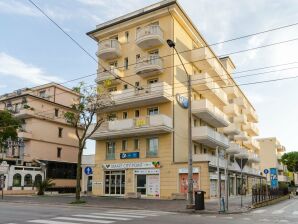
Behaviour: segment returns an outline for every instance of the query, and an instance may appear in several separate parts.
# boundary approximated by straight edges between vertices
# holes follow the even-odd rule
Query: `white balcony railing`
[[[249,107],[243,110],[243,111],[247,116],[249,122],[252,122],[257,123],[258,121],[258,116],[253,108]]]
[[[256,125],[255,123],[250,123],[250,122],[248,123],[243,125],[243,130],[247,132],[250,136],[258,136],[259,134],[259,130]]]
[[[94,134],[91,138],[97,140],[111,138],[126,137],[140,135],[144,135],[157,134],[168,133],[172,132],[172,118],[162,114],[158,114],[160,115],[155,115],[143,117],[127,119],[110,121],[105,122]]]
[[[202,74],[193,75],[191,76],[192,82],[192,88],[199,92],[201,94],[206,98],[213,102],[215,105],[219,105],[223,106],[228,105],[228,99],[226,93],[221,89],[219,85],[212,80],[208,73],[200,73]]]
[[[223,107],[223,109],[224,113],[228,115],[229,116],[237,116],[239,113],[239,109],[237,105],[232,103],[233,104],[229,104]]]
[[[247,116],[243,114],[236,116],[233,118],[233,121],[236,123],[242,124],[246,124],[247,122]]]
[[[228,135],[232,136],[236,135],[240,133],[240,125],[233,123],[232,123],[227,127],[223,128],[223,133]]]
[[[231,155],[240,153],[241,151],[240,145],[236,143],[230,143],[230,144],[229,148],[226,149],[226,153],[231,154]]]
[[[224,135],[211,128],[207,126],[202,126],[198,127],[194,127],[192,130],[192,140],[199,143],[206,145],[212,148],[216,148],[218,146],[225,149],[229,147],[229,142],[228,138]]]
[[[163,62],[161,58],[157,55],[149,55],[149,56],[137,59],[135,69],[136,74],[137,74],[143,77],[148,77],[153,75],[160,74],[163,70]]]
[[[136,37],[136,43],[140,48],[145,49],[146,49],[158,46],[164,44],[163,32],[159,25],[151,25],[144,27],[137,30]]]
[[[98,73],[97,77],[95,81],[97,83],[101,83],[105,81],[111,81],[112,84],[117,84],[121,83],[121,80],[117,78],[122,78],[123,76],[123,72],[119,70],[119,69],[114,66],[110,66],[109,70],[99,70]]]
[[[232,99],[240,96],[240,94],[238,88],[235,86],[231,86],[224,88],[224,90],[226,93],[229,99]]]
[[[249,153],[248,161],[252,162],[253,163],[260,163],[260,159],[258,155],[255,153]]]
[[[234,140],[239,141],[245,141],[249,139],[249,137],[246,132],[240,132],[240,133],[234,136]]]
[[[213,105],[210,101],[206,99],[201,99],[203,100],[196,100],[192,102],[192,112],[196,117],[200,118],[214,127],[226,127],[228,126],[230,122],[228,120],[227,116],[219,109]]]
[[[247,105],[243,97],[236,97],[238,98],[234,98],[233,101],[235,104],[239,106],[239,107],[245,109],[243,108],[247,108]]]
[[[250,138],[249,139],[243,142],[243,145],[250,149],[256,150],[260,150],[260,145],[258,141],[254,139]]]
[[[110,60],[118,57],[121,56],[121,45],[119,41],[115,39],[107,39],[109,40],[104,40],[100,42],[99,41],[98,48],[99,48],[97,54],[98,57],[104,60]]]
[[[212,166],[216,167],[217,165],[217,157],[210,154],[194,154],[193,157],[193,161],[198,162],[209,162],[209,165]],[[226,166],[227,160],[223,158],[219,158],[219,165],[221,168],[225,168]]]

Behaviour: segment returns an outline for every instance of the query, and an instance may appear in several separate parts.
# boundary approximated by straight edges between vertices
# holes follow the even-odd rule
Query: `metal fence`
[[[288,188],[273,188],[275,189],[270,188],[266,189],[266,187],[264,188],[253,188],[252,191],[252,204],[257,204],[263,202],[269,201],[289,194],[289,192]]]

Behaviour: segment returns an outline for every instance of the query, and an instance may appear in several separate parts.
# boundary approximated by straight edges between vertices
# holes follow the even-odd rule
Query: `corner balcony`
[[[117,91],[111,92],[111,97],[114,105],[104,110],[106,111],[113,111],[131,108],[134,107],[141,107],[156,104],[162,103],[171,102],[173,98],[172,95],[172,86],[164,82],[157,82],[159,83],[154,83],[147,86],[139,90],[133,88]]]
[[[247,108],[247,107],[246,103],[243,97],[236,97],[238,98],[234,98],[233,101],[237,106],[243,109]]]
[[[19,130],[18,132],[18,136],[19,138],[23,138],[25,140],[32,139],[32,132],[30,131],[23,130]]]
[[[240,153],[241,151],[240,145],[235,143],[230,143],[230,144],[229,148],[226,149],[226,153],[232,155]]]
[[[232,123],[227,127],[223,128],[223,133],[229,135],[229,136],[233,136],[239,134],[240,132],[240,126],[234,123]]]
[[[260,150],[260,145],[258,141],[254,139],[250,138],[249,139],[243,142],[243,145],[250,149],[255,150]]]
[[[223,107],[223,109],[224,113],[228,115],[229,116],[237,116],[239,114],[239,110],[238,106],[233,103],[231,104],[229,104]]]
[[[285,147],[279,144],[277,147],[277,151],[280,152],[285,152]]]
[[[207,126],[202,126],[198,127],[193,127],[192,132],[192,140],[195,142],[203,144],[212,148],[216,148],[218,146],[222,148],[228,148],[229,146],[229,141],[227,137],[211,128]]]
[[[119,41],[115,39],[110,39],[108,40],[104,40],[98,43],[98,48],[97,56],[101,59],[105,60],[109,60],[117,58],[121,56],[121,45]]]
[[[225,88],[224,89],[224,90],[226,93],[229,99],[231,99],[236,98],[240,96],[240,93],[237,87],[235,86],[230,86]]]
[[[193,115],[203,120],[207,123],[214,127],[226,127],[230,124],[229,123],[227,116],[210,102],[206,99],[201,99],[203,100],[196,100],[192,102],[192,111]]]
[[[124,73],[117,68],[113,66],[111,66],[109,70],[99,70],[97,76],[96,80],[94,81],[99,84],[100,84],[106,81],[110,81],[112,85],[121,83],[121,80],[116,78],[118,77],[122,78]]]
[[[247,116],[243,114],[236,116],[233,118],[233,121],[236,123],[242,124],[246,124],[247,122]]]
[[[210,154],[193,154],[193,161],[196,162],[209,162],[209,166],[217,167],[217,157]],[[222,158],[219,158],[219,167],[224,168],[226,167],[227,160]]]
[[[172,126],[172,118],[162,114],[158,114],[160,115],[156,115],[136,118],[119,120],[109,121],[105,122],[92,136],[91,139],[98,140],[110,139],[117,138],[127,137],[142,136],[170,133],[173,131]]]
[[[159,25],[151,25],[137,30],[136,37],[136,43],[140,48],[145,49],[156,47],[161,45],[164,44],[163,32],[160,27]]]
[[[249,161],[253,163],[260,163],[260,159],[258,155],[254,153],[249,153],[248,161]]]
[[[245,141],[249,139],[249,138],[246,132],[242,132],[234,136],[234,140],[239,141]]]
[[[157,55],[151,55],[149,56],[137,59],[135,69],[136,74],[144,78],[148,77],[162,73],[163,69],[163,62],[161,58]]]
[[[255,124],[253,123],[248,123],[243,125],[243,130],[247,132],[250,136],[258,136],[259,134],[259,130]]]
[[[228,105],[228,101],[226,93],[225,93],[217,83],[215,83],[208,73],[199,73],[201,74],[193,75],[191,76],[192,88],[197,91],[201,94],[206,98],[216,105],[223,106]]]
[[[253,108],[249,107],[245,109],[244,108],[243,114],[244,112],[247,116],[249,122],[252,122],[257,123],[258,121],[258,116]]]

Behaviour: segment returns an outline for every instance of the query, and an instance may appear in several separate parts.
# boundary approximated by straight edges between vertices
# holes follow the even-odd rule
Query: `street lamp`
[[[169,47],[174,49],[187,75],[187,79],[188,83],[187,87],[188,93],[188,203],[187,208],[193,208],[193,167],[192,162],[193,164],[192,155],[192,130],[191,101],[191,78],[188,72],[187,71],[185,66],[175,46],[175,42],[169,39],[168,38],[167,43]]]

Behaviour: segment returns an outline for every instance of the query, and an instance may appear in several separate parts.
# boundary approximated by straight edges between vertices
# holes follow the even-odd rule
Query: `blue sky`
[[[0,0],[0,94],[20,88],[33,86],[51,81],[61,82],[97,72],[96,63],[85,54],[26,0]],[[205,38],[209,44],[248,34],[298,22],[298,6],[295,0],[274,1],[274,0],[181,0],[180,3]],[[286,81],[256,85],[245,86],[241,87],[255,107],[260,118],[259,124],[261,136],[266,137],[275,136],[286,146],[288,151],[297,150],[296,135],[296,124],[298,124],[298,78]],[[94,29],[97,24],[159,1],[153,0],[115,0],[111,1],[103,0],[34,0],[42,9],[92,54],[95,55],[97,44],[84,33]],[[239,71],[291,62],[298,62],[298,40],[287,43],[231,56]],[[298,25],[288,28],[232,42],[212,47],[218,55],[286,40],[298,38]],[[290,65],[263,70],[258,72],[288,68],[292,69],[246,78],[236,79],[238,83],[244,83],[298,75],[298,63]],[[89,144],[86,153],[92,153],[94,149],[93,145]],[[87,83],[94,83],[95,76],[84,80]],[[76,85],[76,81],[68,84],[69,88]],[[250,72],[246,74],[258,73]]]

